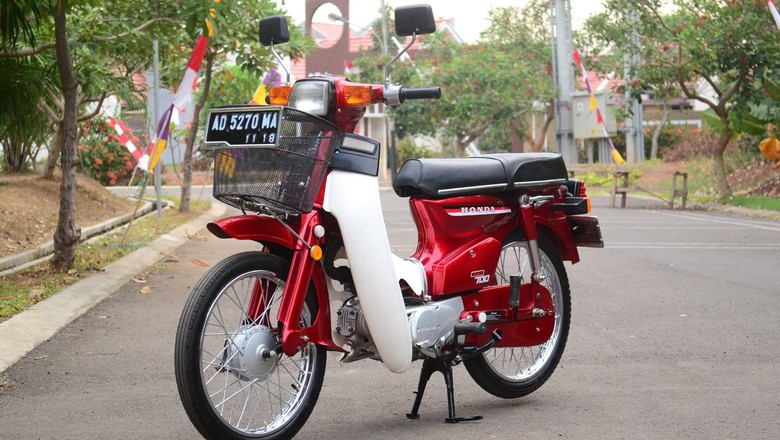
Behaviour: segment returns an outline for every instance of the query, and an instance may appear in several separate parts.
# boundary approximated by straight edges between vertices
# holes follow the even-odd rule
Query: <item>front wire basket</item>
[[[304,112],[286,107],[282,109],[278,143],[275,147],[229,147],[216,149],[213,195],[217,200],[239,209],[257,212],[270,211],[293,215],[310,212],[334,152],[341,144],[343,137],[339,129],[330,122]]]

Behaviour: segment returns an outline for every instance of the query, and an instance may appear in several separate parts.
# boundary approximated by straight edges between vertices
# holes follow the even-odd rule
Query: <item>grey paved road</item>
[[[780,433],[780,344],[780,269],[780,223],[699,212],[609,209],[597,207],[608,248],[581,250],[582,263],[567,266],[573,293],[573,320],[568,345],[559,368],[546,385],[529,397],[511,401],[497,399],[480,390],[459,367],[454,378],[459,415],[482,414],[482,422],[445,425],[446,403],[442,376],[434,375],[421,410],[421,420],[407,420],[420,365],[399,376],[370,361],[340,366],[331,356],[320,401],[298,439],[447,439],[477,436],[481,438],[660,439],[776,439]],[[130,283],[6,371],[4,381],[13,385],[0,393],[0,439],[191,439],[197,437],[178,401],[172,365],[172,347],[178,316],[190,289],[205,269],[198,260],[212,264],[248,245],[215,239],[201,232],[147,274],[141,274],[147,284]],[[417,240],[403,201],[383,192],[391,241],[398,254],[409,254]],[[139,293],[143,286],[151,287],[151,294]]]

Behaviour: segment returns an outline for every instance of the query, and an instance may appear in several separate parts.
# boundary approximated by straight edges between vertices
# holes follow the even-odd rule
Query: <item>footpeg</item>
[[[482,322],[460,322],[454,326],[454,331],[455,335],[476,334],[483,334],[487,331],[487,327],[486,323]]]

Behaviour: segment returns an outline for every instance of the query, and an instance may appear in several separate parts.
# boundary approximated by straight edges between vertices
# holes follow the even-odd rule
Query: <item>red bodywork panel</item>
[[[467,335],[467,345],[481,346],[488,340],[491,331],[499,330],[503,338],[497,343],[497,347],[516,347],[540,345],[550,339],[554,329],[555,313],[551,297],[548,290],[543,286],[538,286],[540,295],[537,300],[531,283],[521,284],[520,295],[520,304],[515,318],[512,310],[508,307],[509,295],[509,285],[495,286],[483,289],[475,293],[463,296],[464,310],[461,319],[471,316],[475,323],[480,312],[485,312],[488,317],[488,332],[482,335]],[[535,318],[531,314],[534,308],[543,310],[547,313],[543,317]]]
[[[445,295],[478,289],[495,283],[494,274],[501,248],[501,242],[516,226],[515,216],[510,198],[480,195],[439,200],[415,198],[410,199],[410,209],[418,230],[418,248],[412,256],[424,265],[431,296]]]
[[[503,241],[514,229],[524,229],[519,206],[517,192],[497,195],[481,195],[439,199],[410,198],[410,209],[418,230],[418,248],[412,256],[423,264],[426,273],[430,295],[434,297],[471,291],[495,284],[495,272]],[[563,260],[575,263],[579,260],[578,252],[570,231],[565,214],[551,212],[548,202],[536,209],[533,217],[538,233],[543,235],[555,245]]]

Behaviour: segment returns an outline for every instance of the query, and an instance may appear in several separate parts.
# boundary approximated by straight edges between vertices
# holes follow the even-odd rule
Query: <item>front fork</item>
[[[297,238],[292,247],[292,257],[287,280],[280,303],[278,315],[281,329],[281,349],[287,356],[292,356],[308,343],[312,342],[333,349],[341,350],[333,343],[330,333],[330,316],[327,289],[321,266],[318,262],[321,254],[317,249],[322,243],[322,237],[318,237],[314,228],[320,224],[320,216],[317,210],[300,215],[298,231],[290,230]],[[318,310],[311,327],[301,328],[301,317],[309,286],[313,280],[318,302]]]

